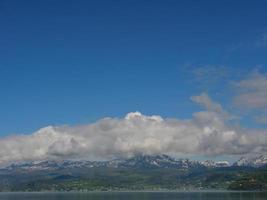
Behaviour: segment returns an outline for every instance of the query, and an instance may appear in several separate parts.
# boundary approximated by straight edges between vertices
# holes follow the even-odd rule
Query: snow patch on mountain
[[[255,168],[260,167],[267,166],[267,156],[261,155],[259,156],[245,157],[241,157],[238,161],[233,164],[234,166],[251,167],[257,167]]]

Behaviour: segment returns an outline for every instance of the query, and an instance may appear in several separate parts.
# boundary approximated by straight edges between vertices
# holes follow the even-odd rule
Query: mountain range
[[[214,161],[210,160],[202,161],[196,161],[188,159],[176,159],[167,155],[163,154],[161,155],[139,155],[126,159],[116,159],[108,161],[99,161],[77,160],[48,160],[16,163],[13,163],[6,167],[0,169],[2,171],[10,171],[23,170],[28,171],[49,170],[53,170],[77,168],[95,168],[99,167],[114,168],[162,168],[185,169],[210,168],[231,167],[249,167],[258,168],[267,166],[267,157],[262,155],[255,157],[242,157],[231,165],[228,161]]]
[[[161,155],[138,155],[125,159],[116,159],[108,161],[70,160],[49,160],[37,161],[14,163],[0,169],[0,191],[55,191],[84,190],[88,191],[103,190],[176,190],[205,189],[260,190],[267,189],[267,158],[262,155],[255,157],[242,157],[232,164],[226,161],[196,161],[188,159],[176,159],[165,154]]]

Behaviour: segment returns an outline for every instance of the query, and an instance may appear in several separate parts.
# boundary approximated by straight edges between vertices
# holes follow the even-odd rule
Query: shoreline
[[[0,196],[2,194],[18,194],[22,193],[27,194],[27,193],[32,194],[39,194],[43,193],[48,194],[64,194],[69,193],[67,194],[76,193],[82,194],[91,193],[267,193],[267,191],[261,191],[257,190],[253,191],[254,190],[249,191],[245,190],[203,190],[127,190],[123,191],[116,190],[112,191],[12,191],[0,192]]]

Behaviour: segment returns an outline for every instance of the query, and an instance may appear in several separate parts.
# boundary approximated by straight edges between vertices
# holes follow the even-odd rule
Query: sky
[[[179,156],[192,155],[198,158],[202,156],[212,156],[222,158],[226,156],[238,156],[251,153],[267,154],[267,22],[267,1],[208,1],[180,1],[168,0],[164,1],[130,0],[101,1],[63,0],[31,1],[1,0],[0,5],[0,90],[1,94],[0,107],[0,164],[8,161],[82,157],[89,154],[95,158],[109,158],[113,156],[127,156],[138,153],[169,153]]]

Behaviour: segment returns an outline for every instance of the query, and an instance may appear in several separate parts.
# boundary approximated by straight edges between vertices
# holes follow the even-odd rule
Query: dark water
[[[0,193],[0,200],[267,200],[267,193],[255,192],[94,192],[90,193]]]

